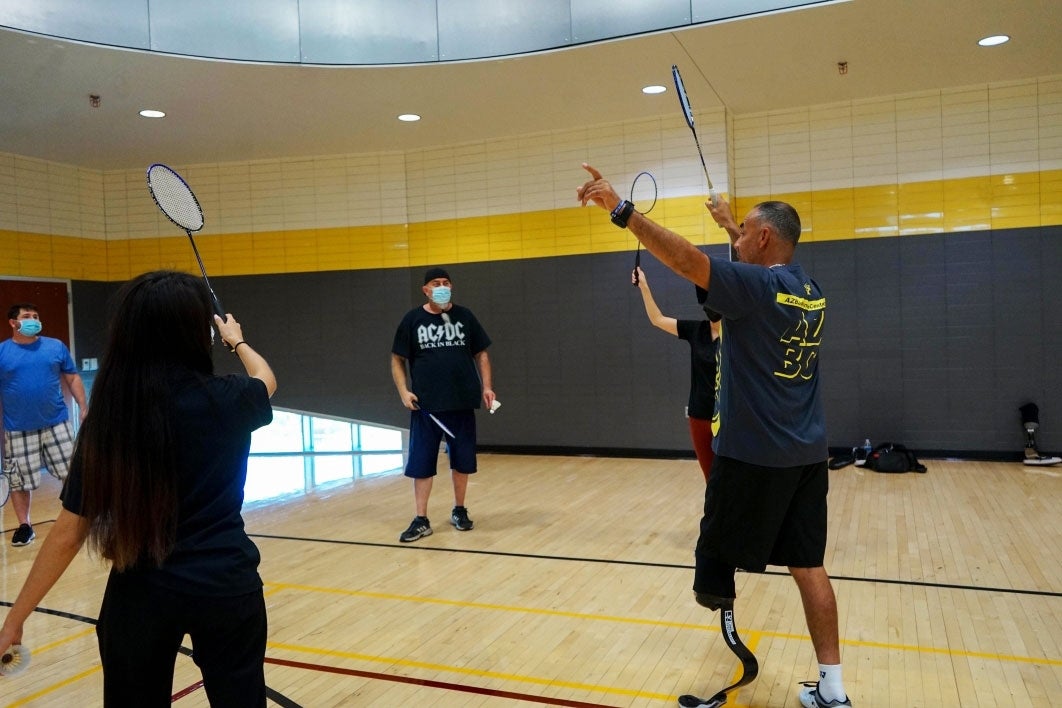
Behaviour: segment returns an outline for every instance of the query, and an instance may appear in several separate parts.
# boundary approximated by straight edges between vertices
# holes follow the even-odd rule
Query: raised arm
[[[710,259],[686,239],[654,222],[634,210],[627,221],[627,227],[652,254],[676,273],[697,285],[707,289],[710,276]],[[608,211],[614,210],[622,201],[609,182],[603,178],[599,172],[584,162],[583,167],[593,178],[577,189],[577,199],[585,206],[589,201]]]
[[[218,315],[214,316],[221,337],[239,358],[249,376],[263,381],[270,397],[275,393],[277,386],[275,375],[266,360],[258,353],[244,340],[241,326],[231,314],[227,314],[224,321]]]
[[[663,315],[653,297],[644,272],[640,267],[636,267],[635,271],[632,275],[632,281],[636,281],[642,296],[645,309],[651,323],[658,328],[673,335],[678,337],[677,319]]]
[[[728,202],[721,197],[717,196],[717,200],[715,204],[710,201],[704,202],[710,214],[719,226],[727,231],[732,246],[741,234],[740,225],[736,223]]]

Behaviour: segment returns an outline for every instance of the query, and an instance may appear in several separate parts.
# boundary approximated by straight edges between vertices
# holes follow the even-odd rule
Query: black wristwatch
[[[627,200],[622,200],[610,214],[612,223],[621,228],[627,228],[628,221],[631,215],[634,211],[634,207],[633,203]]]

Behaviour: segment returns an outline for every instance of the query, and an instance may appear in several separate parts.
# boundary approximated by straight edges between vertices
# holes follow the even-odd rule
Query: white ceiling
[[[81,44],[0,29],[0,151],[96,169],[140,168],[153,162],[189,164],[317,155],[408,150],[665,115],[682,121],[671,84],[670,65],[679,64],[695,112],[724,106],[736,114],[1062,74],[1062,12],[1057,0],[853,0],[847,2],[520,57],[459,63],[382,67],[324,67],[238,63],[195,59]],[[1012,35],[1012,42],[995,48],[978,48],[976,39],[996,32]],[[136,115],[145,106],[167,111],[165,120],[148,120]],[[668,93],[645,97],[639,89],[650,82],[667,85]],[[419,123],[399,123],[395,116],[410,111],[424,116]],[[100,108],[90,107],[89,94],[101,96]],[[837,62],[848,62],[848,75],[838,75]]]

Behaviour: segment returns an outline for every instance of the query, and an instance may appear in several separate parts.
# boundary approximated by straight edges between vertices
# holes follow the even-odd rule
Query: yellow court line
[[[585,613],[539,608],[513,606],[425,597],[321,587],[297,584],[269,582],[265,585],[283,589],[344,595],[377,599],[436,604],[478,609],[492,610],[600,621],[608,621],[631,624],[638,624],[685,629],[719,631],[716,625],[694,624],[648,619]]]
[[[97,666],[63,680],[51,686],[12,703],[8,704],[5,708],[16,708],[27,704],[32,701],[49,694],[61,688],[83,679],[101,670],[101,666]]]
[[[640,698],[647,698],[657,700],[675,700],[675,695],[645,692],[632,689],[626,689],[559,680],[552,678],[543,678],[463,667],[409,660],[395,657],[385,657],[289,644],[269,641],[266,647],[323,656],[329,656],[375,663],[384,663],[403,667],[455,673],[470,676],[531,684],[597,692]]]
[[[101,666],[97,665],[92,668],[74,676],[62,680],[27,697],[6,705],[5,708],[14,708],[46,695],[101,670]],[[96,628],[92,627],[74,633],[63,638],[38,647],[32,650],[32,655],[37,656],[63,645],[94,633]],[[30,669],[34,668],[31,663]]]
[[[43,645],[32,650],[33,655],[44,653],[72,641],[82,638],[95,632],[95,627],[91,627],[74,633],[62,639]]]
[[[267,582],[266,585],[278,589],[294,590],[398,601],[445,605],[470,608],[564,617],[583,620],[616,622],[620,623],[695,630],[719,631],[718,626],[627,617],[485,603],[332,588],[286,583]],[[846,639],[842,638],[840,644],[921,653],[941,654],[957,657],[991,659],[1001,661],[1052,666],[1062,666],[1062,660],[1045,657],[1032,657],[893,643]],[[755,632],[760,637],[778,638],[811,641],[810,636],[763,630],[752,630],[745,628],[741,631]]]

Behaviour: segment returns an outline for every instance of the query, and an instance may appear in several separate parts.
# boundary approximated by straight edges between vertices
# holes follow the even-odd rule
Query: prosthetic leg
[[[1062,462],[1062,458],[1042,455],[1038,452],[1035,433],[1039,427],[1038,412],[1038,406],[1033,403],[1027,403],[1019,408],[1026,437],[1023,465],[1040,466],[1053,465]]]
[[[684,708],[717,708],[725,704],[729,693],[752,682],[758,674],[758,663],[754,655],[742,642],[737,634],[733,607],[736,596],[734,581],[735,568],[726,565],[717,561],[698,556],[695,583],[695,595],[697,603],[711,610],[720,610],[720,624],[723,637],[728,647],[738,658],[742,665],[742,674],[736,682],[722,689],[709,698],[703,698],[687,694],[679,697],[678,704]],[[710,590],[714,592],[700,592],[702,588]]]

